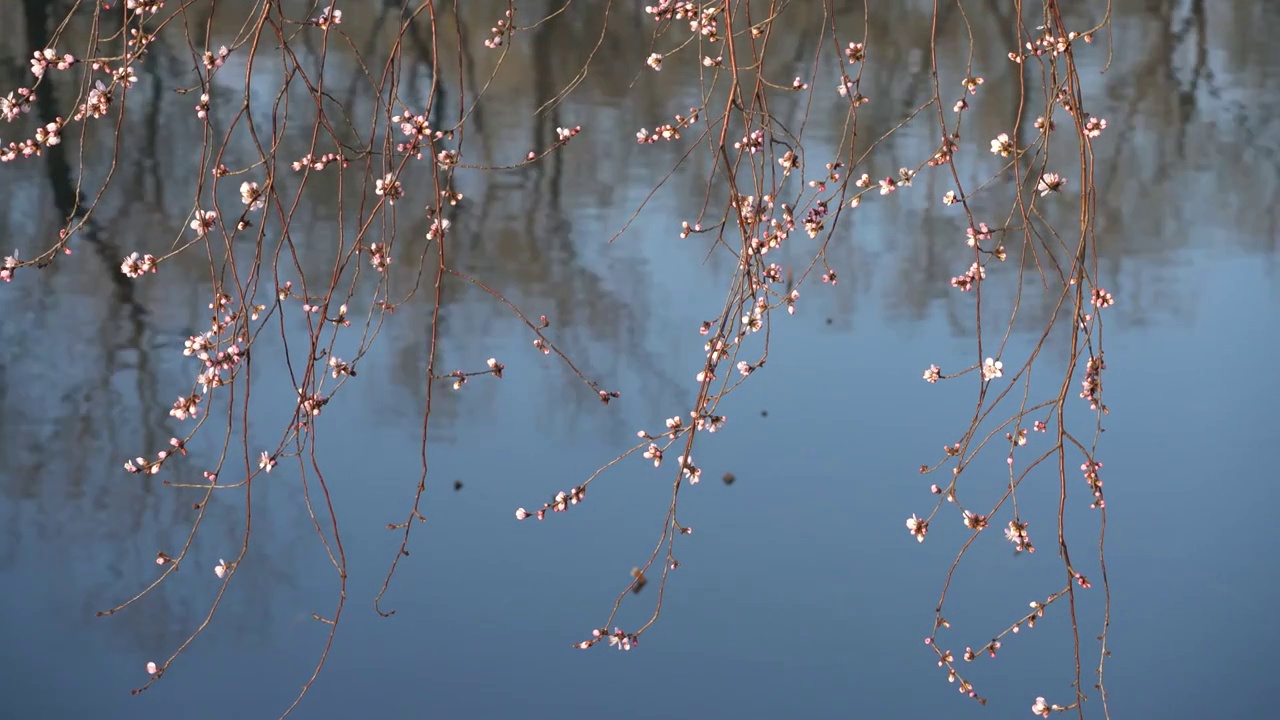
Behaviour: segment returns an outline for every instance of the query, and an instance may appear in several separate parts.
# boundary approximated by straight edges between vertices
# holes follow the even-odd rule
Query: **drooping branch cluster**
[[[190,50],[194,78],[178,93],[200,156],[195,192],[167,251],[123,248],[110,270],[130,283],[143,284],[192,257],[205,259],[212,294],[209,325],[173,351],[193,360],[192,386],[161,411],[191,431],[124,464],[131,474],[165,477],[216,412],[225,412],[224,447],[236,441],[241,460],[202,469],[203,483],[164,482],[201,495],[187,543],[156,555],[164,573],[136,596],[103,613],[119,612],[163,581],[183,562],[214,494],[237,490],[245,503],[243,547],[212,567],[222,584],[206,620],[164,661],[147,664],[153,683],[208,625],[241,563],[251,560],[251,484],[286,461],[295,468],[311,519],[342,587],[328,624],[329,640],[294,708],[324,666],[344,606],[347,571],[337,517],[314,446],[326,409],[347,383],[371,381],[359,363],[399,305],[421,293],[433,312],[423,371],[422,466],[403,520],[386,524],[401,537],[376,603],[378,613],[401,559],[406,557],[430,475],[428,445],[441,382],[462,393],[472,378],[502,378],[506,364],[482,355],[441,372],[440,311],[445,283],[461,281],[491,297],[527,327],[534,350],[553,354],[604,404],[622,396],[588,377],[557,345],[546,314],[534,321],[485,278],[465,273],[454,259],[472,231],[459,218],[458,173],[496,174],[544,162],[584,133],[611,133],[649,153],[674,148],[685,153],[674,165],[699,174],[706,196],[670,233],[728,260],[718,281],[724,298],[688,336],[704,353],[686,375],[688,402],[581,483],[513,513],[521,521],[582,506],[588,485],[634,454],[671,478],[671,501],[654,548],[617,597],[607,618],[574,646],[631,649],[660,616],[662,591],[677,562],[676,538],[693,532],[678,516],[680,494],[698,484],[705,470],[694,461],[695,446],[727,426],[718,404],[768,365],[773,322],[805,311],[800,286],[818,277],[813,295],[836,287],[839,276],[828,256],[852,242],[848,217],[875,202],[896,203],[935,180],[948,188],[939,200],[967,229],[947,246],[948,286],[973,310],[973,363],[951,373],[930,364],[925,382],[972,381],[977,395],[972,415],[927,474],[949,467],[950,478],[930,485],[934,508],[905,522],[910,535],[922,544],[938,516],[953,512],[970,533],[946,576],[929,645],[962,693],[985,702],[938,641],[951,580],[980,534],[995,523],[1019,554],[1036,549],[1017,494],[1024,481],[1061,483],[1056,532],[1066,584],[962,659],[995,658],[1004,637],[1034,626],[1046,608],[1065,596],[1080,667],[1075,592],[1091,587],[1068,553],[1066,465],[1081,459],[1093,507],[1106,516],[1093,439],[1065,427],[1070,388],[1081,382],[1096,436],[1102,419],[1102,311],[1115,301],[1097,279],[1092,148],[1107,130],[1107,120],[1088,113],[1075,60],[1103,27],[1069,28],[1052,0],[1045,0],[1041,27],[1015,22],[1018,44],[1007,52],[1024,105],[1039,112],[1028,133],[1020,116],[993,138],[968,137],[963,125],[995,84],[969,63],[943,90],[934,16],[928,92],[889,124],[875,117],[877,41],[865,28],[853,40],[837,27],[832,0],[814,34],[807,76],[776,76],[778,38],[801,26],[800,3],[662,0],[644,8],[652,46],[632,56],[599,42],[575,79],[549,105],[572,93],[593,63],[622,63],[659,84],[683,69],[699,78],[696,101],[672,92],[656,126],[619,129],[558,123],[542,144],[502,165],[477,162],[469,136],[481,133],[478,106],[512,51],[546,24],[574,20],[573,3],[522,26],[512,1],[485,36],[449,36],[440,2],[406,3],[393,44],[367,53],[346,31],[338,2],[293,17],[279,2],[259,2],[233,42],[213,48],[215,2],[131,0],[95,8],[87,31],[70,17],[30,59],[31,83],[0,97],[0,118],[30,132],[0,146],[0,161],[66,158],[68,142],[110,145],[112,163],[99,188],[85,192],[81,173],[59,237],[30,258],[4,257],[0,281],[63,259],[79,236],[101,246],[94,219],[114,177],[125,127],[153,77],[150,54],[160,46]],[[255,386],[250,358],[280,365],[294,382],[288,419],[275,439],[264,443],[235,413]],[[325,271],[307,271],[297,251],[318,192],[340,217]],[[1042,288],[1053,310],[1029,353],[1016,359],[1008,343],[1023,290]],[[375,110],[365,117],[347,102],[322,60],[338,46],[354,51]],[[418,31],[429,36],[430,91],[412,107],[400,98],[406,49]],[[1008,480],[993,499],[965,471],[1000,433]],[[642,589],[656,562],[659,590],[648,619],[629,632],[614,626],[623,604]],[[886,138],[928,124],[929,149],[919,157],[882,160]],[[840,140],[829,148],[806,129],[816,109],[836,105]],[[1052,206],[1073,191],[1079,192],[1078,228],[1055,229]],[[1054,388],[1031,387],[1032,368],[1044,354],[1066,369]],[[395,226],[406,205],[423,211],[420,242],[410,245]],[[267,46],[280,55],[279,81],[262,97],[254,67],[267,64]],[[490,82],[470,80],[474,48],[493,56]],[[448,88],[458,100],[456,117],[445,117],[445,67],[464,69]],[[75,87],[74,100],[59,112],[50,86],[54,77]],[[1077,697],[1066,707],[1035,701],[1036,714],[1080,708],[1086,696],[1076,673]],[[1052,142],[1073,125],[1076,154],[1063,159]],[[983,183],[965,183],[958,165],[968,163],[987,175]],[[1017,283],[1013,299],[988,289],[997,280]],[[287,352],[268,351],[262,339],[277,332]],[[437,57],[446,40],[458,47],[456,63]],[[243,82],[225,85],[232,64],[242,62]],[[625,10],[608,2],[602,39],[614,14]],[[993,208],[1008,199],[1003,221]],[[992,331],[990,317],[1009,318]]]

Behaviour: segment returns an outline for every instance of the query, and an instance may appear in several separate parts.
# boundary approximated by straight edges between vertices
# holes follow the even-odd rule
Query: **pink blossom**
[[[1059,192],[1065,185],[1067,180],[1056,173],[1044,173],[1040,178],[1037,185],[1037,189],[1041,197],[1049,195],[1051,193]]]

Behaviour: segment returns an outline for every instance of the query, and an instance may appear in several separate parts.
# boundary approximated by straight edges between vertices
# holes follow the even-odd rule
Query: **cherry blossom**
[[[991,141],[991,152],[1002,157],[1010,157],[1017,149],[1007,133],[1000,133],[996,138]]]
[[[982,375],[984,380],[989,381],[1003,376],[1003,362],[989,357],[984,362],[982,368]]]
[[[928,520],[919,518],[914,514],[905,521],[910,534],[916,538],[918,542],[923,543],[928,530]]]

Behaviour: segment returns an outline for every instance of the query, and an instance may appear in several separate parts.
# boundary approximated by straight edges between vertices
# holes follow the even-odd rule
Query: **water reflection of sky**
[[[462,259],[468,271],[501,280],[526,312],[552,316],[569,353],[623,399],[606,407],[530,344],[531,336],[489,298],[461,289],[445,309],[446,368],[478,366],[492,354],[508,364],[504,380],[478,379],[441,400],[425,514],[386,602],[397,615],[380,619],[371,604],[399,541],[384,525],[402,520],[419,472],[421,372],[429,307],[406,306],[367,357],[358,378],[326,410],[320,460],[337,506],[350,569],[347,606],[333,651],[301,717],[350,717],[402,713],[450,717],[703,715],[757,717],[1023,716],[1036,695],[1069,697],[1069,636],[1060,613],[1005,643],[998,661],[974,664],[971,677],[992,702],[985,710],[956,696],[920,641],[927,635],[940,580],[962,535],[959,520],[943,514],[926,544],[912,543],[901,522],[933,501],[915,469],[955,433],[971,405],[970,386],[923,384],[919,372],[932,361],[956,368],[972,361],[945,278],[957,271],[944,248],[961,236],[932,210],[945,186],[858,211],[837,290],[807,284],[796,317],[777,321],[768,367],[720,406],[730,423],[694,452],[710,480],[682,495],[681,518],[696,529],[676,550],[682,565],[668,586],[661,621],[631,654],[569,649],[602,619],[630,569],[652,550],[670,494],[670,476],[633,457],[592,486],[584,506],[539,524],[513,522],[512,512],[570,487],[690,401],[702,344],[696,328],[722,305],[724,260],[672,231],[698,188],[696,177],[677,176],[624,238],[604,245],[648,190],[644,171],[609,176],[601,157],[644,169],[626,126],[618,143],[572,144],[560,172],[532,173],[510,186],[477,186],[457,223],[482,237]],[[255,489],[253,547],[210,629],[148,693],[130,698],[148,660],[161,660],[202,618],[218,587],[211,566],[240,545],[242,498],[214,504],[182,572],[123,614],[98,620],[92,614],[133,594],[152,576],[154,552],[181,542],[194,498],[117,471],[124,457],[161,444],[172,431],[154,418],[188,380],[179,342],[202,319],[205,290],[159,277],[141,292],[150,313],[141,326],[113,304],[86,302],[109,289],[102,267],[84,261],[47,277],[28,272],[0,293],[0,430],[7,464],[0,471],[0,629],[8,685],[0,710],[15,717],[266,717],[292,700],[323,648],[325,630],[309,614],[331,615],[338,585],[298,496],[296,468],[285,462]],[[1110,513],[1107,556],[1114,595],[1108,679],[1113,717],[1260,717],[1270,685],[1266,654],[1280,639],[1266,618],[1276,586],[1263,560],[1280,533],[1257,514],[1280,495],[1266,471],[1279,383],[1269,367],[1279,348],[1274,211],[1247,201],[1272,195],[1276,169],[1266,153],[1239,155],[1223,123],[1242,133],[1274,98],[1275,67],[1253,60],[1255,72],[1215,76],[1241,105],[1230,119],[1202,111],[1178,129],[1159,110],[1176,90],[1153,81],[1112,159],[1110,202],[1103,202],[1104,278],[1119,300],[1107,338],[1109,420],[1102,447]],[[991,546],[973,555],[951,600],[952,650],[973,645],[1060,582],[1050,537],[1052,488],[1027,488],[1042,552],[1025,559]],[[1118,119],[1134,94],[1122,37],[1155,21],[1138,16],[1117,27],[1117,66],[1099,91]],[[259,363],[255,404],[287,403],[292,382],[269,363]],[[608,123],[631,117],[600,90],[565,110],[589,127],[593,106]],[[491,109],[487,117],[498,139],[528,115]],[[644,622],[653,585],[617,619],[626,628]],[[1092,659],[1098,610],[1084,608],[1081,633]],[[1078,554],[1093,542],[1091,514],[1080,505]],[[278,425],[255,417],[253,442],[274,443]],[[27,237],[31,216],[5,211],[8,233]],[[523,136],[487,145],[494,153],[522,154]],[[215,448],[198,446],[185,470],[197,474]],[[1162,153],[1181,132],[1188,139],[1185,158]],[[738,476],[732,487],[714,480],[727,470]]]

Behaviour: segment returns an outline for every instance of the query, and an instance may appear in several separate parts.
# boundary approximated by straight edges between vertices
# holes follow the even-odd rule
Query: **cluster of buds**
[[[29,138],[24,140],[16,142],[11,141],[8,146],[0,149],[0,162],[9,162],[15,160],[20,156],[24,158],[41,155],[41,150],[38,142],[33,138]]]
[[[343,168],[347,167],[347,161],[334,153],[329,153],[319,156],[314,156],[309,153],[298,160],[291,163],[291,168],[296,172],[309,168],[313,170],[324,170],[327,166],[336,162],[340,163]]]
[[[645,12],[653,16],[655,23],[670,20],[687,21],[690,32],[700,34],[710,42],[720,41],[717,19],[721,11],[719,4],[713,4],[704,9],[699,7],[698,3],[687,0],[661,0],[658,4],[645,7]]]
[[[1012,629],[1013,633],[1018,633],[1020,625],[1024,622],[1028,627],[1034,629],[1037,619],[1044,616],[1044,610],[1047,603],[1041,603],[1037,601],[1030,601],[1029,606],[1032,610],[1021,622],[1014,625]]]
[[[149,13],[153,16],[164,6],[164,0],[127,0],[126,5],[126,9],[130,11],[136,16],[142,17]]]
[[[42,78],[48,68],[52,67],[57,70],[67,70],[79,61],[70,53],[59,55],[54,48],[46,48],[34,52],[30,62],[32,74],[37,78]]]
[[[1103,482],[1100,478],[1098,471],[1102,468],[1103,464],[1101,462],[1092,461],[1083,463],[1080,467],[1086,481],[1089,485],[1092,493],[1095,499],[1091,506],[1092,509],[1100,509],[1105,507],[1105,501],[1103,497]]]
[[[453,389],[458,390],[467,382],[470,377],[481,375],[492,375],[498,378],[501,378],[505,369],[505,364],[499,362],[494,358],[489,358],[486,362],[488,369],[483,371],[468,373],[461,370],[457,370],[441,377],[454,379]]]
[[[35,139],[38,144],[50,147],[55,146],[61,143],[60,132],[65,120],[61,117],[57,117],[55,120],[36,129]]]
[[[976,650],[976,651],[970,647],[966,647],[963,657],[964,661],[971,662],[980,654],[984,652],[988,653],[990,657],[994,658],[998,649],[1002,646],[998,640],[992,640],[989,644]]]
[[[690,20],[698,17],[699,9],[696,3],[688,0],[660,0],[659,4],[645,7],[645,13],[652,15],[656,23],[665,20]]]
[[[914,174],[910,169],[904,167],[899,169],[899,174],[897,178],[890,176],[884,178],[879,181],[879,187],[880,195],[884,196],[896,191],[900,187],[909,187]]]
[[[154,461],[140,456],[125,462],[123,466],[126,471],[133,474],[144,474],[153,475],[158,474],[164,462],[172,456],[174,452],[179,452],[185,456],[186,452],[183,441],[176,438],[170,438],[170,444],[174,450],[163,450],[158,452]]]
[[[765,135],[764,130],[757,129],[747,134],[739,141],[733,145],[736,150],[744,151],[751,155],[764,151]]]
[[[123,260],[120,267],[122,273],[128,277],[133,278],[138,278],[148,272],[157,273],[157,259],[151,254],[140,255],[136,251]]]
[[[803,221],[804,229],[811,239],[816,239],[825,226],[825,219],[828,213],[828,206],[826,202],[819,200],[808,212]]]
[[[695,424],[698,430],[705,430],[710,433],[714,433],[723,427],[727,419],[723,416],[707,413],[700,414],[696,413],[691,413],[695,420]]]
[[[1106,367],[1103,359],[1100,355],[1095,357],[1090,357],[1086,363],[1085,374],[1082,384],[1081,398],[1089,402],[1091,410],[1096,411],[1100,409],[1106,414],[1106,407],[1100,401],[1101,387],[1101,373]]]
[[[643,454],[644,459],[652,460],[655,468],[660,467],[664,456],[664,451],[656,443],[650,443],[648,447]],[[647,435],[641,436],[646,437]]]
[[[491,37],[485,40],[484,45],[490,49],[495,49],[503,45],[506,38],[514,34],[513,17],[514,7],[506,12],[503,19],[500,19],[495,26],[491,28]]]
[[[30,112],[32,104],[36,101],[36,95],[30,88],[18,88],[16,92],[11,92],[6,96],[0,98],[0,118],[10,122],[16,120],[19,116]]]
[[[72,119],[79,121],[83,120],[87,117],[96,119],[105,116],[109,110],[113,100],[111,89],[98,79],[88,93],[85,101],[77,110]]]
[[[329,399],[319,394],[311,393],[307,393],[301,388],[298,389],[299,401],[299,409],[304,416],[315,417],[320,415],[324,406],[329,402]]]
[[[584,484],[567,492],[561,491],[554,497],[552,501],[544,504],[543,508],[532,513],[522,507],[515,510],[515,519],[524,520],[530,517],[535,517],[539,520],[543,520],[548,510],[555,512],[562,512],[567,510],[569,506],[578,504],[584,498],[586,488]]]
[[[219,48],[217,54],[209,51],[205,51],[202,57],[202,61],[207,70],[211,73],[221,67],[231,52],[225,45]]]
[[[388,204],[394,205],[396,201],[404,196],[403,186],[390,172],[382,178],[375,180],[375,194],[378,196],[386,197]]]
[[[1034,553],[1035,549],[1028,536],[1027,528],[1029,523],[1025,522],[1010,521],[1005,531],[1005,535],[1007,540],[1014,544],[1016,552],[1023,552]]]
[[[323,10],[319,17],[311,21],[315,26],[326,29],[331,25],[337,25],[342,23],[342,11],[331,6]]]
[[[1063,36],[1056,36],[1046,28],[1042,28],[1042,34],[1034,39],[1025,43],[1023,52],[1010,52],[1008,56],[1010,60],[1016,63],[1022,63],[1026,58],[1046,56],[1055,57],[1068,51],[1074,41],[1081,38],[1085,43],[1091,43],[1093,37],[1089,34],[1083,34],[1072,31]]]
[[[1095,288],[1091,293],[1090,298],[1091,304],[1099,310],[1109,307],[1114,304],[1114,298],[1112,293],[1108,292],[1103,288]]]
[[[682,130],[698,122],[698,110],[691,108],[689,117],[678,114],[674,116],[674,123],[664,124],[655,127],[652,131],[642,128],[636,133],[637,144],[654,144],[661,140],[672,141],[680,139]]]
[[[622,651],[630,651],[638,642],[638,635],[634,633],[627,633],[615,627],[612,633],[608,632],[604,627],[592,630],[592,639],[579,642],[573,646],[578,649],[588,649],[597,643],[607,639],[610,646]]]
[[[201,400],[201,395],[197,394],[180,397],[174,402],[169,415],[180,421],[198,417],[199,412],[199,404]]]
[[[933,167],[937,167],[947,163],[951,162],[955,153],[959,148],[958,142],[959,138],[959,133],[953,133],[950,135],[943,135],[940,147],[930,159],[927,164]]]
[[[244,356],[239,344],[233,343],[225,349],[211,354],[206,350],[196,353],[196,357],[204,363],[204,367],[197,377],[197,381],[205,392],[225,384],[226,380],[223,374],[231,371],[243,360]]]
[[[392,122],[399,124],[401,134],[408,138],[407,142],[398,143],[396,147],[397,152],[412,156],[416,159],[421,159],[425,147],[430,144],[446,137],[446,133],[432,130],[429,124],[429,118],[425,113],[417,114],[407,111],[392,118]]]
[[[986,277],[985,268],[976,261],[965,274],[953,277],[950,282],[951,286],[965,292],[972,291],[975,285]]]
[[[428,240],[439,241],[445,236],[451,227],[451,221],[446,218],[433,219],[426,236]]]

